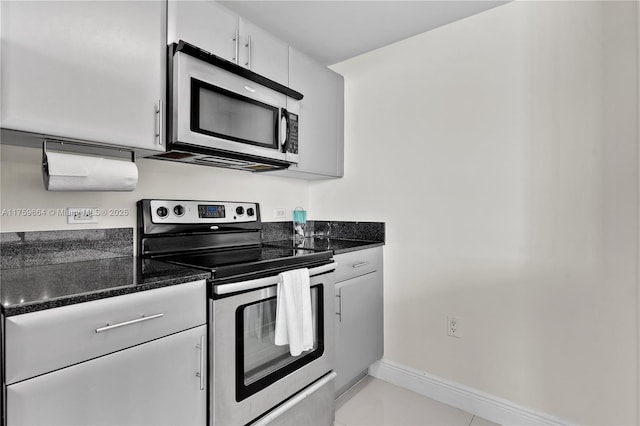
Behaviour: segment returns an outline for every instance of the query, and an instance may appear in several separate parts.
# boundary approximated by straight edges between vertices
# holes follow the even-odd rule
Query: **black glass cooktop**
[[[164,256],[156,259],[195,268],[210,271],[213,279],[219,279],[237,276],[244,277],[257,274],[262,275],[277,273],[282,270],[315,266],[330,260],[333,252],[329,251],[321,252],[303,249],[268,247],[259,246],[219,250],[215,250],[193,253]]]

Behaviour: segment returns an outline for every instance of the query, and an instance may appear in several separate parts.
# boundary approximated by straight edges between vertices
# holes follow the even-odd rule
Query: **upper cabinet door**
[[[1,1],[1,33],[2,37],[1,62],[1,124],[3,128],[46,134],[63,138],[70,138],[154,150],[164,150],[160,135],[160,110],[164,97],[166,53],[166,2],[158,0],[117,2],[109,1],[74,2],[64,1]]]
[[[240,17],[239,22],[240,45],[239,65],[249,69],[256,73],[282,84],[288,86],[289,81],[288,72],[289,46],[285,43],[244,18]]]
[[[299,163],[278,174],[310,178],[343,177],[344,141],[344,78],[338,74],[298,51],[290,47],[289,74],[290,87],[302,93],[304,97],[300,102],[299,135]]]
[[[240,42],[236,43],[236,39],[238,28],[238,15],[214,1],[169,0],[168,5],[168,42],[173,43],[182,40],[227,60],[238,64],[237,57]]]
[[[286,86],[288,85],[288,45],[249,21],[241,17],[213,0],[170,0],[168,4],[168,42],[172,43],[182,40],[193,45]]]

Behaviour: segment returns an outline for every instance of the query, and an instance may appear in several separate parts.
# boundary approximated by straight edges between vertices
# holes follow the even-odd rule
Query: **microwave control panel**
[[[298,114],[289,113],[289,132],[287,146],[287,152],[295,154],[298,154]]]

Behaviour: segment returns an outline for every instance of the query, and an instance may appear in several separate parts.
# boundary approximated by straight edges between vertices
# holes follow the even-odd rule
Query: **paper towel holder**
[[[138,180],[138,171],[135,159],[135,151],[126,148],[54,139],[42,139],[42,174],[45,191],[134,191]]]
[[[53,139],[43,139],[43,143],[42,147],[43,153],[43,167],[46,167],[46,162],[47,144],[56,144],[62,147],[66,145],[70,145],[75,148],[76,147],[81,149],[64,149],[61,151],[70,151],[76,153],[94,155],[103,155],[112,157],[125,158],[121,156],[113,155],[114,151],[117,151],[121,153],[129,153],[130,162],[136,163],[136,158],[135,151],[127,148],[104,145],[96,145],[77,142]],[[100,154],[100,150],[106,152],[106,154]]]

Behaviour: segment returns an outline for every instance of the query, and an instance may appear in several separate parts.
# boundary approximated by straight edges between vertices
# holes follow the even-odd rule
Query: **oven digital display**
[[[225,218],[225,205],[198,205],[199,218]]]

